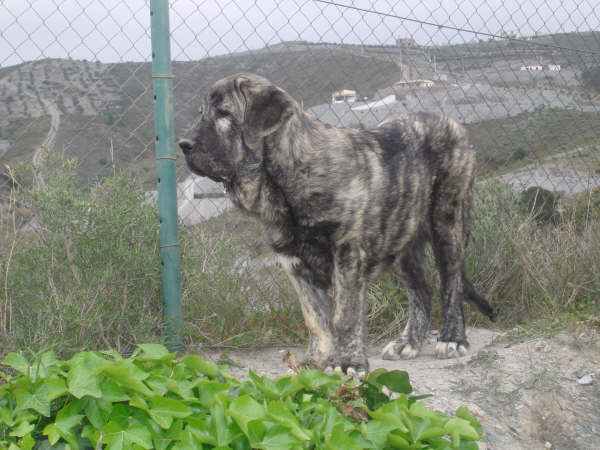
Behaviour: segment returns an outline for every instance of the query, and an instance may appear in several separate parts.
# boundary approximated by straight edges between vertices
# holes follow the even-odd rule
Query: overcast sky
[[[486,37],[353,10],[309,0],[171,0],[170,15],[172,38],[172,57],[176,60],[196,60],[207,56],[258,48],[289,40],[365,44],[393,44],[398,37],[412,37],[420,45],[468,42]],[[0,0],[0,67],[47,57],[98,60],[103,62],[146,61],[150,59],[150,29],[149,0]],[[484,2],[475,0],[332,0],[336,2],[398,16],[486,33],[499,34],[501,30],[519,31],[522,36],[572,31],[600,30],[600,8],[597,0],[488,0]]]

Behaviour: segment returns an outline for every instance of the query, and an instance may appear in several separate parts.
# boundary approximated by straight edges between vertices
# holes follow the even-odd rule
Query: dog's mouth
[[[208,178],[213,181],[219,183],[223,183],[227,181],[226,179],[221,177],[209,174],[197,168],[192,166],[188,166],[193,173],[199,176]]]
[[[230,184],[231,180],[227,177],[206,172],[205,170],[199,168],[192,164],[188,163],[188,167],[192,173],[199,176],[207,178],[217,183]]]

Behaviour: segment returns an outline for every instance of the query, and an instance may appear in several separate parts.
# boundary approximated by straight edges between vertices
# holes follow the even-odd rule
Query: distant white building
[[[561,66],[557,64],[549,64],[548,66],[548,70],[553,71],[559,71],[561,70]]]
[[[520,37],[519,33],[516,31],[501,31],[500,36],[503,39],[516,39]]]
[[[414,39],[410,38],[397,38],[396,41],[396,45],[402,47],[415,47],[416,43]]]
[[[355,90],[343,89],[344,90],[333,92],[332,95],[332,104],[348,102],[346,103],[354,103],[357,99],[357,93]]]
[[[541,71],[543,70],[543,66],[540,64],[536,64],[530,64],[521,66],[520,70],[523,71]]]
[[[358,105],[352,108],[353,111],[370,110],[382,106],[390,105],[396,102],[396,94],[390,94],[383,98],[370,102]]]
[[[395,86],[403,88],[426,87],[431,87],[435,85],[435,81],[424,79],[414,79],[412,80],[401,80],[394,83],[394,87]]]

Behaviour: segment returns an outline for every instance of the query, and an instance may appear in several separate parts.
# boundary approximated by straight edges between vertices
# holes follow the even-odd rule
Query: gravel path
[[[514,343],[501,333],[485,329],[470,328],[467,333],[471,346],[468,356],[450,360],[440,360],[433,357],[437,333],[433,332],[418,359],[407,361],[384,361],[379,356],[382,345],[371,348],[369,352],[371,369],[381,368],[407,370],[416,394],[434,394],[424,401],[431,407],[452,415],[459,405],[466,405],[483,424],[487,443],[480,445],[482,449],[507,450],[530,449],[600,449],[600,335],[592,332],[565,333],[549,338],[534,338]],[[196,349],[202,356],[213,361],[227,361],[234,376],[244,377],[249,367],[258,374],[272,377],[285,374],[289,371],[282,358],[288,348],[300,359],[303,349],[286,347],[255,350]]]

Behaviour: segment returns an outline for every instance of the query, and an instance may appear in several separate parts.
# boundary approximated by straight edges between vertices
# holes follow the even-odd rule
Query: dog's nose
[[[189,140],[185,139],[178,140],[178,144],[184,154],[187,154],[192,150],[193,146],[193,142]]]

